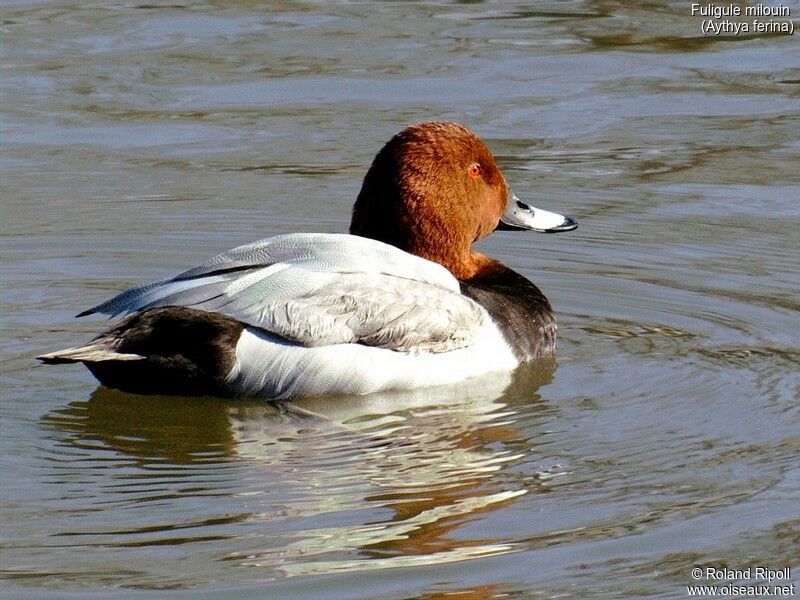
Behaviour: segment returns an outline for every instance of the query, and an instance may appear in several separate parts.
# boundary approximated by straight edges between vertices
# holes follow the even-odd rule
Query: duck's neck
[[[420,234],[412,235],[406,230],[399,228],[392,229],[373,224],[365,226],[363,222],[357,222],[355,218],[350,230],[351,234],[375,239],[394,246],[409,253],[442,265],[460,281],[467,281],[479,276],[483,273],[490,273],[503,266],[495,260],[470,249],[471,239],[457,231],[447,230],[445,226],[435,229],[431,227]]]
[[[486,278],[507,269],[499,262],[475,251],[470,250],[456,255],[446,257],[440,256],[425,257],[444,266],[460,281],[465,282]]]

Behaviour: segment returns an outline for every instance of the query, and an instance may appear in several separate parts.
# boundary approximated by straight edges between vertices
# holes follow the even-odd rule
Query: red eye
[[[481,176],[482,172],[482,168],[480,164],[476,163],[474,163],[469,167],[468,172],[471,177],[475,177],[476,178]]]

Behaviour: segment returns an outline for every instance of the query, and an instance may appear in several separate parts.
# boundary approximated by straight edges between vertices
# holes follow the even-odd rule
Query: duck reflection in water
[[[257,525],[265,544],[241,549],[234,540],[225,547],[224,558],[247,565],[274,568],[286,575],[452,561],[511,551],[510,547],[490,539],[456,539],[448,534],[483,513],[494,511],[528,491],[533,478],[509,475],[506,469],[534,450],[538,430],[543,432],[555,409],[544,403],[536,390],[552,380],[556,362],[550,357],[524,365],[504,377],[476,379],[472,384],[368,396],[341,397],[335,402],[308,399],[290,404],[268,404],[261,401],[202,398],[181,399],[131,395],[101,387],[87,401],[75,402],[46,416],[43,422],[74,449],[119,452],[146,469],[136,485],[170,485],[164,475],[173,465],[182,475],[174,484],[186,487],[195,471],[209,493],[215,484],[202,475],[209,466],[225,466],[231,481],[218,482],[220,494],[242,509],[242,520]],[[367,511],[362,518],[318,521],[319,516],[344,511]],[[147,474],[151,466],[158,465],[157,476],[149,484]],[[392,516],[380,514],[388,508]]]

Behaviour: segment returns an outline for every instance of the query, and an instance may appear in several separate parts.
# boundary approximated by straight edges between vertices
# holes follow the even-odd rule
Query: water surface
[[[779,35],[704,37],[686,2],[615,2],[318,4],[190,1],[171,4],[8,1],[3,7],[2,196],[2,568],[9,597],[138,597],[165,588],[207,598],[296,598],[685,597],[692,566],[796,568],[799,538],[800,254],[800,37]],[[552,301],[559,318],[559,357],[454,387],[360,398],[315,399],[280,409],[258,401],[133,396],[98,387],[83,368],[37,366],[35,355],[88,340],[106,323],[72,316],[131,285],[168,276],[235,245],[288,231],[345,231],[362,176],[380,145],[406,124],[430,118],[464,122],[486,140],[520,199],[577,217],[581,228],[559,237],[501,232],[479,246],[535,281]]]

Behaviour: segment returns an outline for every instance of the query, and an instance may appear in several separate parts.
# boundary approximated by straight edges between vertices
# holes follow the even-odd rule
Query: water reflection
[[[408,599],[411,600],[484,600],[505,598],[512,597],[511,587],[504,585],[481,585],[479,586],[451,589],[444,591],[433,591]]]
[[[222,399],[160,396],[140,396],[102,387],[96,389],[87,401],[77,401],[44,417],[42,421],[68,435],[63,441],[77,448],[97,447],[98,444],[136,458],[142,464],[165,461],[177,465],[207,460],[210,456],[219,458],[234,456],[235,450],[228,414],[228,407]]]
[[[218,527],[224,527],[226,543],[220,558],[286,576],[452,562],[513,551],[513,544],[479,535],[453,535],[456,530],[530,492],[526,483],[505,473],[537,444],[517,424],[523,417],[528,427],[549,410],[536,390],[552,380],[556,363],[548,358],[515,371],[474,380],[468,385],[355,397],[308,399],[293,405],[274,405],[259,401],[131,395],[99,387],[87,401],[75,402],[42,418],[59,439],[51,481],[61,484],[70,473],[62,467],[90,449],[95,456],[102,450],[113,452],[112,463],[91,461],[80,468],[82,480],[106,476],[113,464],[133,457],[138,468],[123,474],[112,469],[114,484],[103,486],[104,494],[88,501],[104,505],[104,522],[94,522],[90,534],[107,540],[102,543],[132,547],[186,542],[212,540]],[[181,487],[188,477],[205,497],[220,497],[230,517],[216,522],[193,523],[189,528],[172,506],[158,505],[159,525],[120,531],[118,523],[129,504],[187,495]],[[165,530],[181,529],[180,537],[164,537]],[[74,530],[57,532],[62,537],[78,536]],[[74,540],[85,544],[86,531]],[[229,531],[234,522],[239,533]]]

